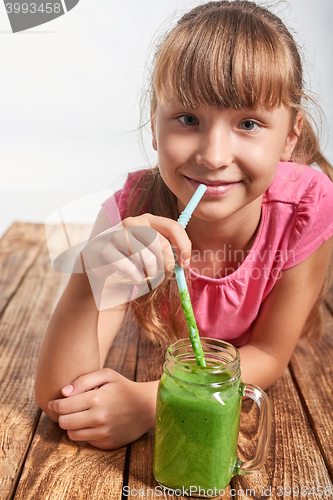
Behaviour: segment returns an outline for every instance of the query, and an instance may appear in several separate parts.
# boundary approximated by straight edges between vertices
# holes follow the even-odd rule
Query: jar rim
[[[231,378],[226,383],[234,381],[240,377],[240,357],[238,349],[234,346],[226,341],[209,337],[200,337],[207,365],[206,367],[199,367],[194,363],[195,359],[193,348],[189,338],[185,338],[177,340],[168,347],[166,356],[165,367],[170,375],[173,367],[182,372],[193,372],[193,364],[197,367],[196,373],[199,375],[203,370],[207,374],[216,375],[231,372]]]

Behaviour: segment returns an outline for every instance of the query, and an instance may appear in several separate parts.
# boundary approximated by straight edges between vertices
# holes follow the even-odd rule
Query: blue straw
[[[175,254],[176,265],[175,266],[175,272],[180,295],[182,306],[189,331],[190,340],[193,348],[197,365],[202,366],[206,366],[206,364],[197,326],[194,315],[183,268],[178,265]],[[178,221],[182,226],[185,229],[192,214],[201,199],[207,188],[204,184],[200,184],[190,201],[181,214],[178,219]]]

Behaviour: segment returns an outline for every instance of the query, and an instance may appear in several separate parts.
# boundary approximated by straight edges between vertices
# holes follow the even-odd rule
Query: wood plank
[[[73,500],[80,500],[84,498],[91,500],[112,500],[121,498],[126,454],[126,447],[112,451],[97,449],[84,442],[74,442],[67,437],[67,433],[54,423],[43,413],[30,449],[19,485],[16,492],[15,500],[35,500],[39,499],[56,500],[67,498]],[[108,355],[105,366],[111,367],[130,379],[134,380],[137,353],[138,333],[126,323],[119,332]]]
[[[139,490],[147,492],[147,488],[153,491],[149,493],[149,498],[154,499],[156,494],[155,488],[157,484],[152,472],[153,462],[153,456],[154,436],[153,431],[150,431],[132,444],[131,449],[128,486],[130,491]],[[142,332],[140,336],[137,367],[136,382],[145,382],[157,380],[162,376],[162,368],[165,354],[163,350],[158,350],[146,337]],[[162,497],[169,499],[169,494]]]
[[[333,446],[333,416],[332,412],[333,390],[333,329],[332,325],[328,325],[324,331],[321,338],[318,342],[313,343],[305,338],[300,340],[295,350],[290,363],[291,371],[304,406],[322,453],[331,478],[333,481],[333,458],[332,454]]]
[[[129,480],[128,485],[129,491],[136,491],[138,496],[141,489],[141,495],[149,496],[149,499],[161,499],[161,491],[155,489],[158,485],[153,475],[153,460],[154,438],[154,432],[151,431],[132,444],[130,457]],[[162,368],[165,356],[165,352],[155,346],[141,333],[140,339],[136,381],[141,382],[146,382],[156,380],[160,378],[162,374]],[[169,495],[165,492],[162,497],[169,500],[177,498],[184,500],[193,497]],[[232,498],[230,495],[230,487],[228,487],[224,496],[215,497],[226,499]]]
[[[283,377],[270,388],[267,392],[271,402],[273,419],[272,426],[271,441],[268,458],[262,469],[258,472],[247,476],[235,476],[235,488],[238,493],[238,497],[243,499],[280,498],[288,499],[311,498],[320,498],[319,494],[309,494],[311,488],[326,487],[331,491],[333,487],[320,450],[313,434],[312,429],[297,393],[288,368]],[[245,407],[245,415],[243,415],[239,442],[239,459],[248,460],[254,456],[257,443],[257,437],[256,433],[258,412],[255,403],[247,401]],[[329,495],[322,498],[332,498]],[[304,488],[307,488],[307,495]]]
[[[0,323],[0,377],[1,381],[0,394],[2,404],[0,410],[0,434],[1,438],[0,457],[1,468],[0,487],[0,498],[10,498],[12,493],[40,413],[34,399],[34,389],[35,371],[40,342],[46,327],[61,278],[60,274],[51,269],[46,249],[40,253],[36,262],[31,265],[37,250],[29,251],[33,241],[39,252],[41,239],[40,226],[33,225],[26,231],[19,232],[18,257],[13,256],[13,272],[7,273],[5,267],[6,281],[11,275],[17,284],[20,279],[20,285],[4,311]],[[22,278],[22,274],[29,266],[23,261],[26,254],[30,268],[26,276]],[[21,239],[22,234],[29,234],[29,242],[26,246]],[[14,235],[10,232],[12,241],[17,241]],[[7,259],[6,265],[12,266]],[[36,229],[36,238],[33,234]],[[24,251],[20,250],[21,244]]]
[[[55,302],[55,298],[59,298],[59,286],[65,280],[63,275],[52,270],[44,236],[43,249],[35,262],[28,251],[29,266],[24,262],[24,253],[18,243],[18,251],[22,256],[20,269],[17,264],[14,270],[21,269],[21,277],[17,279],[18,273],[8,273],[5,267],[6,284],[10,277],[16,280],[18,287],[14,296],[5,310],[0,322],[0,373],[2,384],[0,389],[2,404],[0,411],[0,433],[1,439],[0,462],[0,499],[20,498],[50,498],[59,499],[57,485],[67,498],[102,498],[99,493],[105,490],[105,498],[118,498],[122,485],[126,448],[111,453],[96,449],[84,443],[74,443],[67,439],[67,434],[43,414],[30,450],[28,456],[27,453],[41,413],[34,399],[35,371],[40,344]],[[118,362],[120,372],[134,378],[136,360],[137,338],[133,335],[117,336],[114,351],[110,352],[107,361],[111,366],[116,367]],[[39,230],[44,229],[42,225],[24,225],[31,242],[41,241]],[[130,344],[128,357],[124,360],[125,352],[119,345],[124,342]],[[2,259],[6,266],[11,266],[12,262],[8,256]],[[27,248],[19,224],[18,229],[22,238],[22,248]],[[12,241],[17,241],[14,230],[10,235]],[[68,472],[68,484],[63,484],[66,477],[64,470]],[[38,233],[34,238],[33,227]],[[23,474],[17,488],[23,466]],[[92,481],[87,480],[91,475]]]
[[[14,222],[0,240],[0,316],[17,289],[20,283],[27,271],[33,263],[41,249],[45,244],[45,229],[43,224],[30,224],[19,222]]]
[[[91,224],[66,224],[67,238],[72,242],[76,244],[77,243],[84,240],[91,231]],[[60,255],[63,249],[63,241],[61,237],[59,239],[54,237],[63,232],[62,226],[60,231],[59,225],[52,225],[48,224],[47,232],[48,236],[51,236],[51,242],[53,258],[54,258],[54,253]],[[71,273],[69,272],[61,273],[63,278],[58,290],[58,295],[54,303],[56,305],[66,286],[70,277]],[[69,258],[69,263],[75,256],[74,252]]]

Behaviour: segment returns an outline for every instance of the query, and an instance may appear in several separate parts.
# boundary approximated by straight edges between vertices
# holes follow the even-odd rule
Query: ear
[[[157,151],[157,147],[156,130],[156,113],[152,113],[151,111],[151,122],[152,140],[152,145],[154,150]]]
[[[290,130],[286,138],[283,150],[281,154],[280,161],[289,161],[293,151],[297,143],[298,138],[301,132],[303,123],[303,115],[300,113],[297,114],[294,126]]]

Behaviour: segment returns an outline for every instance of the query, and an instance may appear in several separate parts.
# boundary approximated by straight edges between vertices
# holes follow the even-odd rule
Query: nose
[[[231,139],[228,134],[227,130],[220,126],[212,126],[211,128],[201,135],[196,154],[196,160],[197,164],[204,166],[212,170],[228,167],[232,163],[233,159]]]

